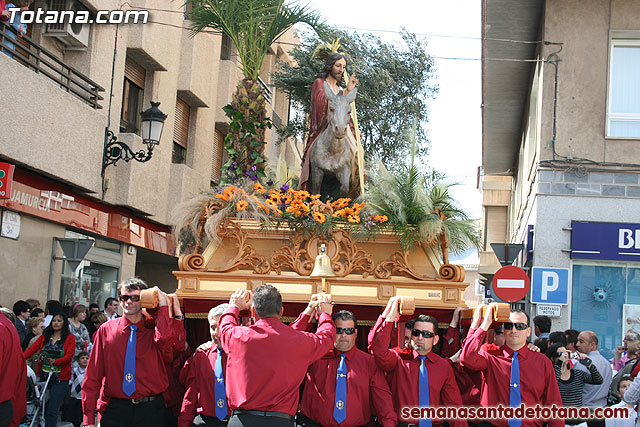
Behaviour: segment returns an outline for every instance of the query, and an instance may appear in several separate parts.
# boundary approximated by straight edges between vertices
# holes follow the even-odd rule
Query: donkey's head
[[[325,81],[324,85],[325,95],[329,100],[328,123],[328,128],[330,132],[334,133],[336,138],[340,139],[344,137],[346,134],[349,123],[351,109],[350,104],[356,97],[357,89],[355,88],[344,97],[340,92],[338,95],[334,94],[328,83]]]

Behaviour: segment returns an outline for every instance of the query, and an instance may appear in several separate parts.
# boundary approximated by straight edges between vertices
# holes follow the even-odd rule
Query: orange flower
[[[356,215],[349,215],[348,217],[348,221],[351,223],[360,223],[360,217]]]
[[[385,215],[378,215],[374,216],[374,221],[381,223],[387,222],[388,221],[388,217]]]
[[[267,214],[270,213],[270,209],[268,207],[261,203],[260,203],[257,204],[259,210],[260,209],[264,210]]]
[[[341,210],[336,210],[333,214],[334,217],[345,217],[346,215],[345,210],[343,209],[339,209]]]
[[[305,200],[306,198],[310,197],[310,195],[307,191],[303,190],[297,192],[296,197],[297,198],[301,200]]]
[[[229,186],[231,187],[227,187],[224,191],[224,195],[227,199],[225,200],[228,200],[233,197],[233,193],[235,192],[236,188],[235,186]]]
[[[236,203],[236,209],[239,211],[245,210],[248,205],[248,202],[245,200],[241,200]]]
[[[223,194],[216,194],[216,197],[221,199],[225,201],[228,201],[228,197]]]
[[[254,190],[258,192],[260,194],[264,194],[266,191],[266,189],[259,183],[257,181],[254,185]]]
[[[323,223],[327,220],[326,219],[325,215],[319,212],[317,212],[313,214],[313,216],[314,220],[319,223]]]
[[[314,194],[316,195],[312,195],[308,196],[313,200],[316,200],[320,199],[321,195],[319,194]]]

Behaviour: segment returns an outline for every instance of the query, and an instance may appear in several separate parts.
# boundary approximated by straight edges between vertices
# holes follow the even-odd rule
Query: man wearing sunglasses
[[[547,407],[553,405],[562,406],[562,400],[551,361],[543,354],[529,350],[527,340],[531,333],[528,316],[525,312],[517,310],[510,313],[509,321],[503,324],[506,343],[498,350],[489,352],[481,347],[487,332],[491,327],[497,307],[495,303],[488,306],[480,327],[463,344],[461,362],[466,368],[483,372],[484,381],[482,386],[481,405],[487,407],[494,407],[500,405],[504,407],[518,407],[522,404],[532,407],[538,404]],[[486,421],[485,425],[493,425],[501,427],[530,426],[541,426],[546,422],[549,427],[564,426],[564,419],[543,419],[498,419]],[[481,312],[484,304],[475,308]]]
[[[168,312],[169,299],[166,294],[158,289],[159,306],[157,310],[155,329],[146,329],[140,299],[141,290],[147,289],[146,283],[139,279],[134,278],[122,282],[119,286],[120,295],[119,299],[124,315],[102,325],[96,333],[94,345],[86,371],[82,391],[83,425],[92,427],[96,424],[94,413],[98,400],[107,403],[99,424],[103,427],[115,427],[164,426],[165,407],[162,393],[168,388],[168,380],[161,353],[171,345],[174,338]]]
[[[373,413],[377,416],[379,424],[385,427],[395,427],[397,423],[389,388],[382,372],[376,365],[372,356],[356,347],[357,333],[357,319],[353,313],[344,310],[332,315],[337,331],[333,350],[326,356],[310,365],[306,376],[298,421],[298,427],[354,427],[368,425]],[[299,319],[293,327],[299,329],[309,329],[309,314]]]
[[[399,317],[400,297],[391,297],[382,315],[384,320],[372,339],[371,345],[375,361],[380,368],[387,372],[395,410],[401,427],[427,425],[430,421],[411,418],[401,409],[416,407],[448,407],[461,406],[462,402],[451,365],[446,360],[435,354],[432,350],[439,340],[437,320],[431,316],[421,315],[416,318],[413,326],[411,342],[413,351],[410,357],[403,357],[389,348],[392,328]],[[450,426],[467,427],[466,420],[453,419],[448,421]],[[431,425],[438,427],[443,425],[443,420],[433,419]]]

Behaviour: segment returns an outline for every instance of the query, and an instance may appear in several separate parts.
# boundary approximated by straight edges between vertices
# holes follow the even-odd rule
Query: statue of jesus
[[[328,100],[325,95],[324,83],[327,82],[332,91],[336,94],[342,93],[344,97],[355,88],[358,81],[354,73],[352,74],[345,89],[341,89],[340,85],[347,63],[345,56],[339,53],[334,52],[329,54],[326,58],[325,63],[325,67],[315,80],[312,87],[310,113],[310,126],[308,138],[303,155],[299,188],[307,191],[311,188],[310,183],[313,178],[310,172],[310,160],[309,155],[312,147],[316,139],[327,127]],[[358,152],[353,121],[351,121],[349,129],[345,138],[354,155],[354,162],[352,169],[351,188],[358,182],[357,152]]]

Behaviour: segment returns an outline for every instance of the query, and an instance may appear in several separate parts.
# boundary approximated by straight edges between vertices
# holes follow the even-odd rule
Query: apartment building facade
[[[32,24],[24,41],[17,41],[15,51],[0,55],[0,98],[5,100],[0,120],[0,161],[15,166],[11,194],[0,200],[3,220],[0,241],[0,304],[6,306],[30,297],[59,299],[64,303],[102,302],[115,294],[117,281],[136,276],[171,292],[177,286],[171,271],[177,269],[176,245],[170,229],[174,209],[180,203],[219,182],[223,160],[223,139],[229,128],[222,107],[228,103],[242,75],[232,41],[217,34],[190,34],[182,2],[137,0],[126,2],[118,0],[35,0],[31,10],[84,10],[94,17],[98,10],[148,10],[150,18],[146,24]],[[276,127],[267,134],[267,158],[291,157],[293,142],[277,145],[275,128],[287,124],[289,105],[287,95],[269,86],[277,60],[291,61],[288,51],[298,42],[292,29],[270,48],[261,73],[268,111]],[[120,161],[103,169],[103,153],[108,131],[134,151],[146,149],[141,138],[140,113],[150,107],[150,102],[160,102],[159,108],[167,115],[162,136],[149,162]],[[91,239],[94,243],[75,271],[61,258],[70,254],[63,252],[59,239]]]
[[[500,268],[489,243],[522,243],[525,248],[516,263],[529,271],[533,290],[527,298],[533,315],[548,309],[553,315],[553,330],[575,329],[596,331],[603,356],[612,357],[627,329],[638,330],[640,298],[640,202],[640,89],[638,74],[640,67],[640,3],[626,0],[596,1],[552,0],[520,1],[484,0],[483,5],[483,156],[484,251],[481,257],[480,273],[491,273]]]

